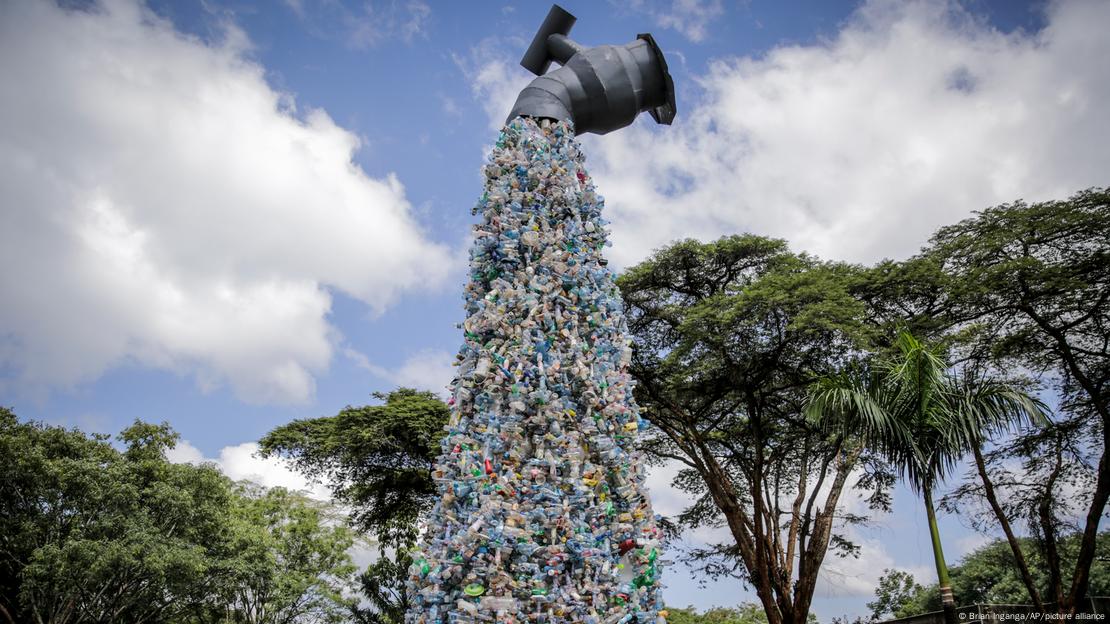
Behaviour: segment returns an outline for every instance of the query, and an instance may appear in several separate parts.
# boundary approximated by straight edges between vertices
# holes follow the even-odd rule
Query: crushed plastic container
[[[631,352],[619,292],[602,256],[608,234],[601,214],[603,203],[583,165],[583,156],[569,124],[516,118],[503,130],[484,170],[485,189],[474,210],[480,217],[470,254],[470,279],[465,291],[464,342],[457,357],[450,416],[433,476],[440,494],[409,572],[408,588],[414,604],[405,619],[408,624],[532,622],[610,624],[663,622],[659,548],[661,535],[644,486],[644,466],[635,441],[645,422],[639,416],[627,368]]]

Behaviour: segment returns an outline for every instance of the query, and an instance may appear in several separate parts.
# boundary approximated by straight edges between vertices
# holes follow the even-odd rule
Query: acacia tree
[[[407,552],[413,546],[420,520],[431,507],[436,491],[431,475],[449,415],[448,406],[432,393],[402,388],[386,394],[374,393],[382,405],[347,407],[334,416],[295,421],[272,430],[260,442],[262,456],[284,456],[303,474],[327,484],[336,500],[351,509],[350,520],[354,528],[379,540],[382,556],[361,575],[362,592],[369,602],[365,605],[353,605],[352,612],[358,621],[370,624],[396,624],[402,622],[409,603],[403,586],[411,560]]]
[[[841,369],[867,348],[871,331],[864,322],[865,306],[851,294],[859,271],[847,265],[824,263],[789,251],[783,241],[748,235],[723,238],[712,243],[684,241],[662,250],[618,279],[635,345],[630,370],[637,382],[635,399],[654,426],[649,432],[645,447],[657,460],[676,462],[683,467],[675,485],[695,495],[698,501],[677,518],[682,526],[724,523],[732,542],[693,552],[707,573],[733,575],[754,587],[770,624],[806,622],[818,573],[830,548],[844,556],[857,549],[841,532],[845,523],[863,520],[840,513],[838,506],[854,468],[865,468],[860,487],[870,491],[873,506],[888,506],[886,488],[893,478],[845,434],[828,435],[806,421],[803,413],[806,386],[816,377]]]
[[[946,300],[937,306],[961,339],[964,358],[1001,371],[1018,370],[1032,377],[1058,399],[1056,424],[985,458],[977,458],[979,486],[974,489],[988,500],[993,494],[992,478],[1006,483],[1010,475],[998,468],[1007,461],[1027,462],[1043,453],[1054,459],[1059,448],[1061,461],[1035,462],[1028,467],[1042,478],[1027,480],[1021,495],[1037,513],[1029,527],[1041,538],[1038,543],[1044,562],[1055,570],[1043,590],[1043,599],[1055,601],[1062,613],[1074,613],[1078,601],[1087,594],[1099,525],[1110,497],[1110,322],[1110,192],[1093,187],[1066,200],[1027,204],[1020,201],[987,209],[966,220],[940,230],[920,257],[914,259],[915,266],[937,268],[920,283],[941,285]],[[1074,564],[1061,568],[1061,559],[1050,552],[1067,526],[1061,524],[1059,511],[1060,489],[1078,471],[1090,474],[1089,497],[1079,523],[1082,537]],[[1004,528],[1021,515],[1016,508],[994,503],[990,506],[1000,526]],[[1010,530],[1006,534],[1016,556],[1024,550]],[[1034,601],[1042,600],[1039,588],[1029,583],[1029,592]]]
[[[881,359],[862,374],[845,374],[823,378],[813,386],[807,409],[811,421],[823,423],[829,431],[850,437],[880,453],[900,471],[905,481],[922,497],[929,526],[942,604],[947,624],[956,624],[955,602],[935,515],[934,490],[957,465],[964,455],[981,446],[984,439],[1024,420],[1040,422],[1044,419],[1044,406],[1038,400],[1005,385],[988,380],[962,380],[949,373],[937,347],[924,345],[906,331],[897,338],[898,356]]]

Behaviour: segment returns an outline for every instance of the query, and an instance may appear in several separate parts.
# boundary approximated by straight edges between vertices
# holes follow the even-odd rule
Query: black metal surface
[[[567,35],[576,21],[575,17],[557,5],[552,6],[521,61],[521,65],[533,74],[542,75],[547,72],[553,59],[549,53],[548,44],[549,37],[556,34]]]
[[[573,121],[577,135],[589,132],[604,134],[631,124],[639,113],[647,111],[657,123],[670,125],[676,114],[674,87],[662,52],[650,34],[640,34],[636,41],[620,46],[605,45],[585,48],[566,37],[577,18],[554,4],[522,59],[521,65],[539,76],[520,93],[509,117],[523,116]],[[547,74],[553,61],[563,66]]]

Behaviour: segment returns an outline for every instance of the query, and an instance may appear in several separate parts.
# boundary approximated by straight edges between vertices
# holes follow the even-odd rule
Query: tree
[[[430,472],[439,453],[443,429],[448,420],[449,408],[435,394],[402,388],[388,393],[375,393],[374,397],[385,402],[381,405],[345,408],[336,416],[294,421],[273,430],[260,440],[260,453],[263,457],[280,456],[289,459],[297,470],[328,485],[335,500],[352,507],[352,524],[364,531],[402,537],[412,529],[422,512],[430,507],[436,491]]]
[[[916,583],[912,575],[904,571],[885,569],[875,590],[876,601],[866,603],[871,612],[870,621],[879,621],[889,614],[895,618],[904,617],[901,613],[903,606],[911,602],[923,589],[920,585]]]
[[[1083,450],[1094,441],[1096,432],[1083,428],[1077,419],[1069,419],[1046,427],[1026,432],[986,452],[973,448],[975,469],[965,479],[964,483],[941,501],[942,509],[954,511],[989,507],[989,512],[965,514],[973,528],[985,533],[991,533],[997,525],[1001,527],[1011,550],[1014,569],[1019,572],[1029,600],[1041,611],[1047,602],[1058,600],[1063,587],[1070,583],[1075,557],[1065,558],[1061,555],[1063,535],[1071,535],[1068,544],[1077,547],[1080,527],[1075,520],[1082,517],[1095,486],[1095,476]],[[1034,539],[1017,538],[1013,526],[1018,523],[1025,523]]]
[[[225,571],[229,583],[219,595],[215,610],[235,613],[235,622],[246,624],[319,624],[345,622],[353,603],[349,596],[355,570],[348,551],[354,543],[352,532],[337,519],[328,517],[326,506],[281,488],[267,490],[248,484],[240,485],[233,510]]]
[[[963,597],[966,604],[1027,604],[1027,595],[1020,572],[1014,565],[1013,554],[1006,540],[997,538],[967,554],[950,572],[954,591]],[[914,582],[912,576],[902,571],[887,570],[875,591],[879,603],[889,596],[888,608],[883,612],[895,618],[908,617],[941,609],[940,596],[937,585],[922,586]],[[1106,595],[1110,590],[1110,537],[1104,532],[1098,536],[1095,562],[1091,570],[1091,595]],[[1038,584],[1042,585],[1048,582],[1048,574],[1032,538],[1019,538],[1024,548],[1030,551],[1030,564]],[[1061,538],[1059,544],[1062,555],[1069,564],[1074,563],[1082,541],[1082,534],[1077,532]],[[913,588],[905,591],[886,592],[887,587]]]
[[[362,622],[395,624],[401,622],[409,603],[403,587],[410,561],[407,553],[414,543],[419,520],[431,507],[436,491],[431,473],[450,412],[448,406],[433,394],[402,388],[386,394],[374,393],[384,404],[361,407],[347,407],[335,416],[296,421],[272,430],[260,442],[262,456],[286,456],[301,473],[328,484],[335,499],[351,509],[351,523],[357,530],[380,540],[383,557],[369,567],[361,577],[361,587],[370,604],[354,607],[354,615]]]
[[[984,438],[1025,420],[1040,421],[1044,419],[1044,406],[1038,400],[1008,386],[988,380],[961,380],[947,372],[948,368],[937,348],[924,345],[906,331],[898,335],[899,356],[875,363],[873,371],[825,378],[814,385],[807,410],[812,421],[825,423],[829,430],[857,439],[864,445],[881,453],[899,469],[905,481],[922,496],[929,526],[946,624],[956,624],[955,603],[936,520],[933,492],[936,485],[944,480],[964,455],[980,447]]]
[[[124,450],[115,449],[107,437],[35,423],[21,423],[10,411],[0,408],[0,622],[50,624],[118,622],[172,624],[283,623],[336,622],[350,605],[341,593],[349,584],[352,571],[347,551],[352,539],[348,530],[327,517],[322,507],[281,490],[267,491],[245,486],[236,487],[213,465],[170,464],[163,455],[178,439],[169,426],[137,422],[117,436]]]
[[[691,606],[682,609],[668,608],[667,624],[766,624],[768,618],[759,604],[745,602],[734,608],[720,607],[711,608],[701,613]]]
[[[0,612],[8,622],[61,623],[123,621],[140,623],[169,621],[184,617],[214,587],[206,545],[221,540],[230,497],[226,481],[214,468],[169,464],[161,454],[177,437],[168,427],[137,423],[119,436],[126,452],[115,451],[105,436],[88,437],[78,431],[19,422],[9,410],[0,410],[0,597]]]
[[[708,574],[733,576],[753,586],[770,623],[806,622],[818,573],[830,546],[839,555],[850,556],[856,547],[841,534],[843,524],[863,519],[839,513],[838,504],[854,468],[866,468],[859,487],[871,491],[871,503],[880,508],[890,503],[884,491],[893,478],[847,435],[826,433],[805,420],[803,412],[807,386],[815,377],[833,373],[860,356],[869,345],[871,330],[864,320],[866,309],[852,294],[859,272],[856,268],[791,253],[783,241],[749,235],[724,238],[709,244],[686,240],[666,248],[618,279],[634,344],[631,372],[637,382],[635,398],[652,425],[644,447],[659,461],[675,461],[684,468],[674,483],[697,497],[697,502],[677,518],[683,527],[725,523],[733,541],[692,553]]]
[[[1074,612],[1075,604],[1088,593],[1089,570],[1094,560],[1098,527],[1110,496],[1110,325],[1110,193],[1105,189],[1094,188],[1077,193],[1067,200],[1028,204],[1019,201],[987,209],[958,224],[940,229],[920,259],[941,268],[948,300],[944,305],[949,322],[966,336],[966,349],[1002,369],[1020,369],[1041,380],[1059,399],[1060,426],[1094,433],[1094,447],[1078,449],[1080,461],[1092,463],[1095,482],[1082,525],[1083,539],[1070,582],[1065,588],[1061,572],[1045,591],[1047,596],[1058,602],[1062,612]]]
[[[369,604],[353,604],[351,611],[355,621],[361,624],[401,624],[410,605],[410,600],[404,583],[413,560],[407,552],[394,552],[392,557],[383,551],[377,560],[367,566],[359,578],[361,594]]]

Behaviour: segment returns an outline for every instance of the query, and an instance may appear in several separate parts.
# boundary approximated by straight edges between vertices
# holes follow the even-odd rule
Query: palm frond
[[[897,466],[904,479],[917,491],[928,488],[957,470],[964,455],[987,439],[1021,425],[1047,423],[1046,406],[1038,399],[993,380],[979,380],[965,383],[950,374],[939,347],[925,345],[908,332],[901,332],[895,341],[901,355],[875,364],[870,374],[853,372],[820,380],[810,387],[806,413],[808,419],[832,432],[859,440]]]
[[[896,415],[887,409],[884,398],[889,394],[880,376],[872,374],[850,374],[820,379],[810,387],[805,411],[807,420],[847,439],[858,440],[869,447],[891,451],[904,447],[909,443],[910,435]]]
[[[957,401],[951,410],[957,414],[959,419],[966,422],[966,427],[974,437],[968,441],[977,444],[984,435],[988,437],[1005,433],[1018,426],[1027,425],[1039,426],[1049,423],[1048,408],[1044,402],[1037,398],[1003,384],[990,380],[981,380],[976,382],[966,383],[953,382],[959,390],[956,394]]]

